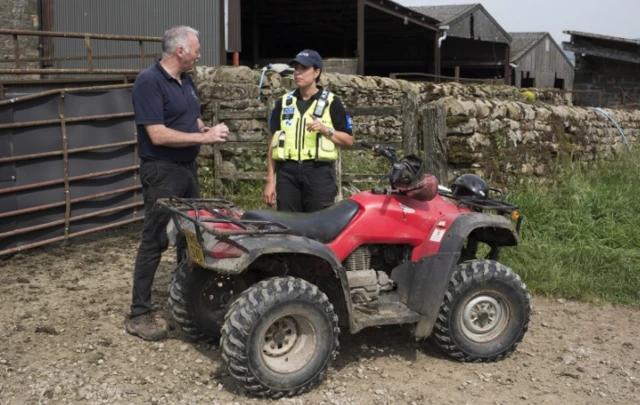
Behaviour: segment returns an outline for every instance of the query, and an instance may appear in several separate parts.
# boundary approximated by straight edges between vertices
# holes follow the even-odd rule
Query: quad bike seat
[[[292,234],[309,238],[324,243],[328,243],[334,240],[347,226],[359,211],[359,205],[355,202],[351,200],[343,200],[343,201],[323,210],[311,213],[298,213],[271,211],[246,211],[240,220],[257,220],[278,222],[289,227]]]

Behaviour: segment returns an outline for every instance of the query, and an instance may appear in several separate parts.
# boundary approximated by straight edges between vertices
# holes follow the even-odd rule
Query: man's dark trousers
[[[151,292],[153,280],[163,252],[168,248],[168,238],[166,232],[166,227],[171,217],[168,212],[155,208],[156,199],[174,196],[184,198],[199,198],[199,186],[197,178],[197,162],[179,163],[160,160],[142,160],[140,166],[140,177],[144,198],[145,217],[141,240],[135,264],[132,294],[131,316],[137,316],[151,311]]]

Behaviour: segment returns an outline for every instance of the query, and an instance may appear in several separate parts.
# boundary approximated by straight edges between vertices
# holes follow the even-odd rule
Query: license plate
[[[198,240],[197,235],[193,232],[187,229],[183,229],[186,239],[189,253],[193,261],[203,267],[205,267],[205,262],[203,250]]]

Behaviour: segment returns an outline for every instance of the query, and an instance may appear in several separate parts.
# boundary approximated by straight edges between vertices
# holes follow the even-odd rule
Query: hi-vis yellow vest
[[[272,137],[272,159],[277,161],[290,160],[302,161],[300,160],[333,161],[337,159],[338,149],[334,143],[318,132],[308,132],[306,125],[313,120],[310,116],[315,110],[318,103],[317,98],[306,111],[302,112],[297,109],[297,99],[292,92],[282,96],[282,109],[280,118],[281,124],[281,130]],[[330,106],[334,99],[334,95],[327,90],[320,98],[326,98],[326,106],[319,120],[326,126],[333,128],[334,126],[330,116]]]

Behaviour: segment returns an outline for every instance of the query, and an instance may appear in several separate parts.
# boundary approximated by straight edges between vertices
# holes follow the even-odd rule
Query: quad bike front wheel
[[[278,277],[262,281],[250,288],[233,303],[226,316],[221,339],[222,356],[230,374],[252,394],[275,399],[287,396],[299,395],[310,390],[323,380],[331,361],[335,357],[338,346],[338,318],[326,295],[314,285],[300,279],[289,277]]]
[[[450,280],[448,287],[434,330],[434,338],[438,346],[449,356],[462,361],[472,361],[489,362],[501,360],[513,352],[527,331],[531,312],[530,296],[520,277],[508,267],[494,261],[486,260],[474,260],[460,264]]]
[[[230,304],[246,286],[243,279],[224,276],[214,272],[198,267],[190,268],[185,261],[178,265],[170,285],[168,303],[172,316],[187,336],[193,340],[218,340],[220,336],[220,331]]]

